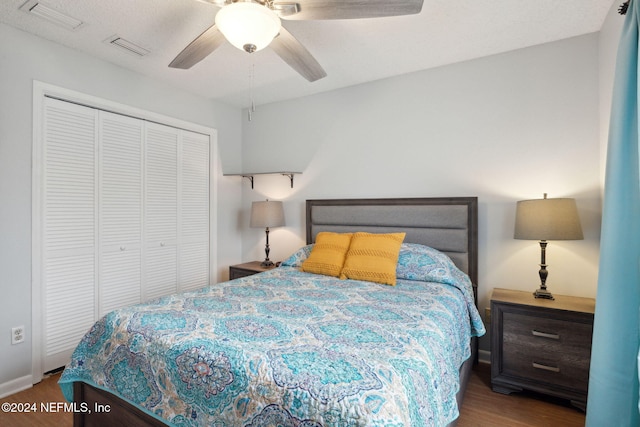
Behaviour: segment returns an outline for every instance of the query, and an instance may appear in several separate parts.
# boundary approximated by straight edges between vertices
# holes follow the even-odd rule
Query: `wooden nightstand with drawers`
[[[265,267],[261,266],[261,261],[254,261],[246,263],[229,266],[229,280],[235,279],[248,276],[255,274],[273,269],[275,265],[271,267]]]
[[[586,408],[595,299],[555,295],[555,300],[533,298],[532,292],[527,292],[494,288],[491,299],[491,382],[494,391],[506,394],[526,389],[570,400],[573,405],[583,410]]]

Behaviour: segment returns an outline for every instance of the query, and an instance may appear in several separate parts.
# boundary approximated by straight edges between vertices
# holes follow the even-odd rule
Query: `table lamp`
[[[541,260],[539,274],[541,282],[540,288],[533,293],[536,298],[554,299],[553,295],[547,290],[546,281],[548,275],[545,252],[546,252],[547,240],[583,240],[583,235],[575,201],[571,198],[562,198],[548,199],[546,192],[543,199],[517,201],[514,239],[539,240],[541,251]]]
[[[267,201],[252,202],[250,222],[250,227],[261,228],[265,228],[266,238],[265,252],[266,256],[264,261],[260,265],[264,267],[269,267],[275,264],[269,260],[269,254],[270,250],[269,243],[269,227],[275,227],[284,226],[285,224],[283,205],[282,201]]]

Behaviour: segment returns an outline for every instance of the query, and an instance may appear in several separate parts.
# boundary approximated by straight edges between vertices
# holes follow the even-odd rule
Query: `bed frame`
[[[477,304],[478,248],[478,210],[476,197],[451,197],[445,198],[342,199],[322,200],[306,200],[307,243],[313,243],[317,234],[322,231],[346,232],[361,231],[376,233],[397,232],[401,231],[406,233],[405,242],[424,244],[446,253],[462,271],[468,274],[473,283],[475,300]],[[74,387],[74,401],[78,408],[85,404],[92,412],[74,412],[74,426],[149,426],[166,427],[166,424],[114,395],[81,382],[75,382]],[[477,339],[473,338],[470,344],[472,355],[462,366],[460,372],[460,390],[457,395],[458,406],[461,404],[473,364],[477,361]],[[93,408],[108,408],[108,412],[97,412]]]

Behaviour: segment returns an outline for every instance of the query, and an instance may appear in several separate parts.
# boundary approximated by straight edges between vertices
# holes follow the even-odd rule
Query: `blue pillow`
[[[281,266],[301,267],[302,263],[307,259],[313,247],[313,244],[309,244],[299,249],[293,254],[281,263]]]
[[[396,271],[396,275],[398,279],[402,279],[429,282],[435,282],[451,284],[460,278],[461,272],[447,255],[433,248],[424,245],[409,243],[403,243],[399,255]]]

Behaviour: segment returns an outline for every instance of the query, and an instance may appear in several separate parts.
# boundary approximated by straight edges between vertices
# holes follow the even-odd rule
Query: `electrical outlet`
[[[13,345],[18,344],[24,342],[25,337],[24,336],[24,326],[19,326],[11,329],[11,344]]]
[[[486,309],[485,307],[485,322],[488,324],[492,323],[491,322],[491,310],[488,306]]]

